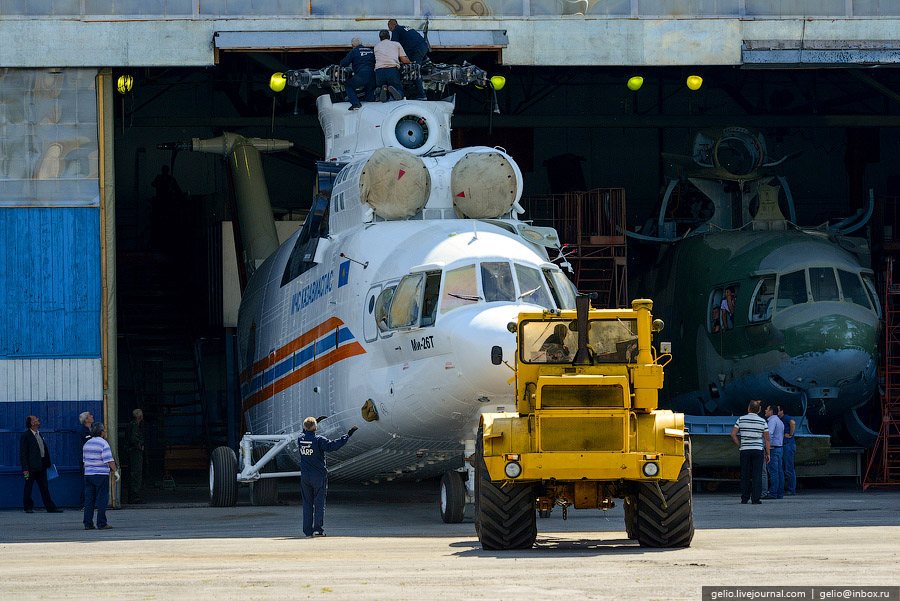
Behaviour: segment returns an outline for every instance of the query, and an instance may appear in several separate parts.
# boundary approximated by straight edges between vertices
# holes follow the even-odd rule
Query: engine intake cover
[[[469,152],[453,166],[451,177],[451,191],[455,208],[460,215],[466,218],[477,219],[497,218],[507,213],[517,199],[517,180],[515,168],[507,158],[498,152]]]
[[[431,180],[429,172],[422,159],[406,151],[393,148],[380,148],[373,153],[361,171],[359,181],[360,200],[372,207],[379,216],[389,219],[400,219],[414,216],[424,207],[430,194]]]

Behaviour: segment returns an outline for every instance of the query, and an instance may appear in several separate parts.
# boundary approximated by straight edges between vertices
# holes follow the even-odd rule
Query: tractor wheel
[[[440,485],[440,509],[441,517],[444,523],[459,523],[463,521],[465,505],[466,491],[462,473],[454,471],[450,471],[445,473],[442,477]]]
[[[623,498],[626,533],[628,538],[633,540],[638,538],[636,524],[637,519],[636,516],[636,497],[632,495]]]
[[[686,456],[677,480],[659,483],[659,491],[655,485],[639,484],[637,494],[637,539],[642,547],[686,547],[690,546],[694,531],[692,511],[692,476],[690,450],[686,451]],[[665,506],[659,495],[660,489],[665,499]]]
[[[278,484],[276,479],[272,478],[262,478],[250,483],[251,501],[252,505],[257,506],[278,505]],[[257,446],[252,449],[252,458],[254,465],[268,451],[268,447]],[[260,471],[262,473],[270,473],[276,471],[276,466],[274,460],[270,460]]]
[[[211,456],[209,469],[210,483],[210,506],[217,507],[230,507],[236,505],[238,484],[237,480],[237,460],[234,451],[225,445],[215,448]]]
[[[484,550],[503,550],[528,549],[533,547],[537,534],[534,489],[531,484],[508,484],[502,487],[491,481],[484,458],[482,428],[478,429],[476,444],[475,523],[479,540]]]

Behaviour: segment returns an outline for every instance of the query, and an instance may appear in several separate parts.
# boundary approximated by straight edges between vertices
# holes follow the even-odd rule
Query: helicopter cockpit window
[[[531,303],[546,308],[553,308],[546,286],[545,281],[538,269],[518,264],[515,264],[515,269],[520,291],[519,298],[525,303]]]
[[[281,283],[281,287],[292,281],[308,270],[315,266],[314,259],[319,240],[328,235],[328,220],[329,198],[323,195],[317,195],[313,201],[313,206],[304,223],[285,268]]]
[[[775,278],[774,276],[762,278],[757,286],[750,301],[750,323],[757,323],[767,321],[771,319],[774,306]]]
[[[374,313],[374,317],[379,330],[384,331],[389,330],[388,321],[389,311],[392,299],[396,286],[386,287],[380,294],[375,302]]]
[[[862,278],[869,296],[878,318],[882,318],[882,311],[880,302],[877,294],[874,281],[870,275],[867,274],[862,276]]]
[[[578,345],[577,333],[571,329],[572,320],[552,320],[550,321],[527,321],[522,324],[521,360],[526,363],[570,363],[574,358]],[[588,344],[592,352],[593,363],[633,363],[637,358],[638,344],[636,320],[621,320],[591,320],[588,332]]]
[[[844,301],[854,303],[870,309],[869,298],[865,291],[858,275],[844,270],[838,269],[838,273],[841,289],[843,293]]]
[[[420,324],[423,327],[430,326],[434,324],[436,317],[440,290],[441,272],[430,272],[426,274],[425,284],[422,305],[422,312]]]
[[[440,304],[441,306],[440,312],[443,314],[459,307],[476,303],[481,299],[478,294],[475,265],[473,264],[447,271],[444,280],[444,289]]]
[[[829,301],[839,301],[839,294],[833,268],[829,267],[825,268],[809,268],[809,279],[814,302]]]
[[[509,263],[505,262],[482,262],[481,267],[482,285],[484,293],[484,298],[486,302],[504,301],[515,302],[516,298],[515,287]]]
[[[560,271],[549,269],[544,269],[543,271],[549,285],[551,293],[559,309],[574,309],[576,292],[575,288],[565,275]]]
[[[405,276],[398,285],[394,294],[390,305],[388,326],[392,329],[406,327],[412,327],[417,324],[419,315],[419,306],[425,277],[423,273],[416,273]]]
[[[798,304],[806,303],[808,301],[805,269],[781,275],[778,279],[776,301],[776,312]]]
[[[736,284],[714,289],[710,296],[710,303],[708,311],[708,328],[709,332],[715,334],[733,329],[735,325],[735,311],[739,286]]]

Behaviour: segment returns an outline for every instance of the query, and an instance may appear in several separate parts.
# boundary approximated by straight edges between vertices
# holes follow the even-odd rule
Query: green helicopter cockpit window
[[[855,303],[868,309],[872,308],[869,302],[869,297],[865,291],[858,275],[844,270],[838,269],[838,274],[844,301]]]
[[[800,270],[789,273],[780,275],[778,279],[776,301],[776,312],[808,301],[806,282],[806,274],[805,270]]]
[[[809,268],[809,280],[814,302],[830,301],[839,301],[840,299],[833,267],[826,267],[824,268]]]
[[[879,319],[882,317],[882,310],[878,295],[876,291],[875,284],[872,277],[867,274],[862,276],[862,279],[864,283],[870,299],[875,310],[876,314]]]
[[[761,279],[753,293],[750,303],[750,323],[757,323],[767,321],[771,319],[774,307],[775,297],[775,277],[772,276]]]

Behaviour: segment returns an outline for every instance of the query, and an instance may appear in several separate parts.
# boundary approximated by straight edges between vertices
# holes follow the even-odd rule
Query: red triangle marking
[[[456,197],[460,197],[465,198],[465,192],[463,191],[456,195]]]
[[[402,178],[405,173],[405,171],[401,169],[399,170],[398,181],[401,177]]]

